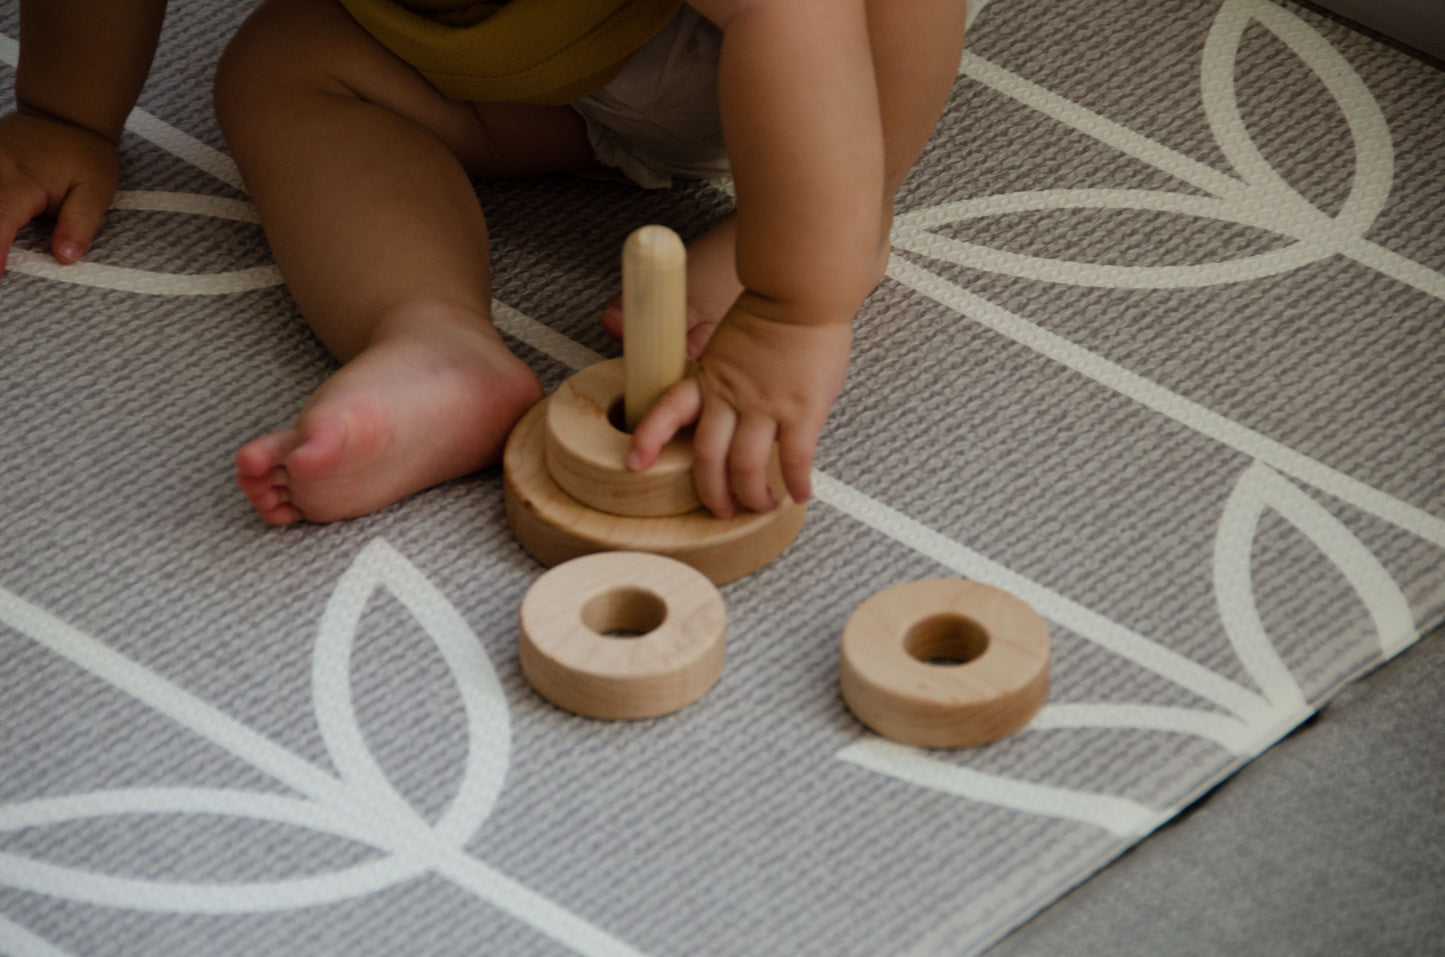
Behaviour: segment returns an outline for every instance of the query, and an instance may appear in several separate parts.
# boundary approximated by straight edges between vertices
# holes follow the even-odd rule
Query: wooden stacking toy
[[[861,603],[845,625],[842,640],[841,687],[846,704],[861,721],[885,737],[914,746],[949,748],[983,744],[1003,737],[1025,726],[1044,705],[1049,686],[1049,638],[1046,624],[1028,604],[1005,591],[965,580],[935,579],[908,583],[882,591]]]
[[[645,553],[609,552],[584,556],[559,565],[542,575],[525,596],[520,613],[519,657],[525,678],[539,694],[561,707],[582,715],[604,719],[637,719],[665,715],[697,700],[713,686],[723,671],[725,655],[725,609],[717,587],[699,571],[675,559]]]
[[[585,554],[608,550],[658,553],[693,565],[717,585],[744,576],[772,560],[792,542],[802,527],[806,508],[788,498],[774,459],[770,483],[778,506],[766,513],[743,512],[722,520],[701,507],[693,484],[691,434],[682,434],[666,445],[655,467],[636,473],[625,466],[631,430],[662,393],[682,378],[686,371],[685,250],[677,235],[663,226],[646,226],[631,234],[623,248],[624,357],[581,370],[524,416],[509,437],[504,456],[506,515],[521,546],[548,567]]]

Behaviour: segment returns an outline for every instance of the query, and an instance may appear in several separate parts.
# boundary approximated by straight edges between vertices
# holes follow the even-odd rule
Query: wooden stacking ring
[[[703,572],[714,584],[723,584],[751,573],[781,554],[799,534],[806,515],[806,504],[793,502],[787,495],[775,462],[769,480],[777,505],[766,514],[741,510],[729,518],[717,518],[703,508],[677,516],[645,518],[609,514],[587,507],[566,494],[553,480],[545,461],[545,413],[550,397],[527,412],[510,434],[504,453],[505,514],[520,545],[543,565],[552,566],[582,555],[606,550],[652,552],[681,560]]]
[[[802,528],[806,508],[788,497],[775,452],[767,470],[775,507],[767,513],[742,512],[720,519],[701,507],[693,482],[691,437],[686,434],[663,447],[659,460],[647,470],[632,472],[625,466],[631,431],[665,391],[677,383],[686,372],[686,255],[681,239],[668,228],[652,225],[634,231],[623,246],[624,356],[620,363],[600,363],[575,374],[552,395],[524,414],[508,438],[503,457],[506,516],[521,546],[548,567],[598,551],[637,551],[661,554],[688,563],[719,585],[761,568],[786,549]],[[621,421],[614,421],[614,406],[621,405]]]
[[[1049,680],[1049,638],[1046,624],[1029,605],[1009,593],[977,583],[952,579],[911,582],[877,593],[859,605],[845,625],[842,639],[841,690],[847,705],[862,722],[888,739],[915,746],[948,748],[977,745],[997,740],[1025,726],[1045,704]]]
[[[543,574],[529,590],[521,606],[519,652],[523,674],[535,690],[551,702],[576,714],[603,719],[639,719],[669,714],[697,700],[715,684],[723,670],[725,655],[725,609],[717,588],[700,572],[681,562],[658,555],[628,552],[609,552],[585,556],[560,565]]]
[[[701,507],[692,475],[692,447],[690,430],[679,435],[663,447],[656,464],[641,473],[627,469],[625,461],[632,436],[621,428],[625,380],[625,359],[614,359],[591,365],[568,378],[548,400],[546,418],[546,465],[553,480],[563,491],[584,505],[610,514],[643,517],[678,515]]]

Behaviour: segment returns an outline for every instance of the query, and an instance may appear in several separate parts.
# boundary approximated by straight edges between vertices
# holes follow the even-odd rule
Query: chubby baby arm
[[[762,511],[773,505],[765,474],[775,441],[789,494],[800,502],[809,496],[811,463],[820,432],[847,373],[853,315],[881,277],[886,258],[883,231],[884,141],[864,0],[698,0],[692,4],[724,32],[719,71],[719,101],[737,198],[737,270],[745,290],[721,323],[701,357],[698,375],[674,387],[633,433],[632,465],[645,468],[676,429],[695,421],[694,474],[701,502],[720,517],[732,513],[736,504]]]
[[[881,112],[865,0],[701,0],[693,5],[719,25],[724,35],[719,65],[719,105],[736,195],[736,247],[738,276],[755,301],[769,307],[770,317],[793,322],[835,322],[845,312],[849,319],[881,277],[885,150]]]

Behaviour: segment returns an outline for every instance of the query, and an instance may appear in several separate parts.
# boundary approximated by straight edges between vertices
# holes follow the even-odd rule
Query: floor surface
[[[989,957],[1164,955],[1229,955],[1233,957],[1303,957],[1307,955],[1438,955],[1445,946],[1445,909],[1440,906],[1445,879],[1445,747],[1440,730],[1445,707],[1445,631],[1437,630],[1392,662],[1348,688],[1316,717],[1213,791],[1192,808],[990,950]]]

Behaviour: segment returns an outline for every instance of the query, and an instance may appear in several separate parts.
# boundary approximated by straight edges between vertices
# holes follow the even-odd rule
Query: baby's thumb
[[[57,215],[57,220],[52,239],[52,250],[57,260],[65,264],[70,264],[80,259],[88,249],[105,215],[114,194],[114,190],[85,184],[77,184],[65,198]]]

